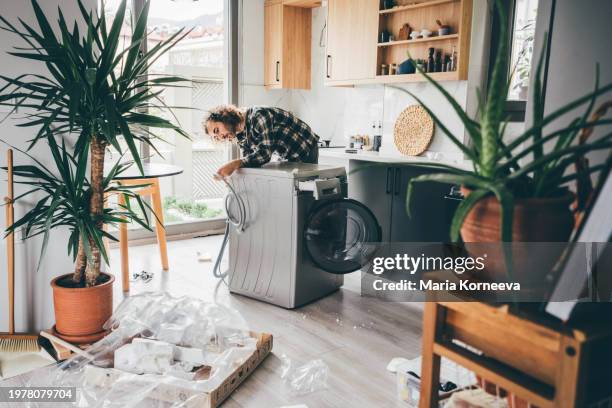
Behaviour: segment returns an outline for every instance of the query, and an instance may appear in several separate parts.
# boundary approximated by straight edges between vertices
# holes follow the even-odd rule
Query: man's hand
[[[228,177],[232,175],[235,171],[242,167],[242,163],[241,160],[237,159],[238,160],[233,160],[229,162],[220,168],[215,176],[216,179],[219,179],[223,177]]]

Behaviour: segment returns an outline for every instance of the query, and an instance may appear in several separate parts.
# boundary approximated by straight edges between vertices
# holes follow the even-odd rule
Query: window
[[[506,6],[506,12],[508,19],[508,27],[511,34],[510,39],[509,64],[506,78],[510,80],[510,86],[505,111],[511,121],[524,121],[526,102],[529,96],[529,78],[533,61],[534,39],[538,0],[509,0],[504,2]],[[491,45],[492,43],[489,65],[489,76],[491,75],[493,66],[496,59],[499,47],[499,17],[494,12],[492,22]]]
[[[225,145],[214,145],[203,133],[201,125],[202,119],[208,109],[228,101],[226,37],[228,0],[150,0],[147,45],[149,49],[183,28],[191,31],[184,39],[149,68],[149,75],[163,74],[181,76],[189,80],[188,87],[167,87],[160,97],[167,105],[186,107],[190,109],[176,109],[173,116],[169,111],[150,112],[171,119],[176,118],[192,140],[188,140],[172,132],[155,131],[164,140],[154,141],[155,150],[145,145],[141,146],[143,158],[146,162],[177,165],[183,168],[183,173],[177,176],[160,179],[164,208],[164,221],[170,234],[176,234],[219,229],[224,215],[222,201],[225,191],[221,185],[212,181],[213,174],[230,157]],[[125,43],[129,44],[130,26],[144,5],[143,0],[132,0],[128,2],[130,9],[124,23]],[[107,18],[113,19],[120,0],[106,0],[104,4]],[[139,233],[130,234],[130,238],[142,238]],[[143,236],[151,235],[146,231],[142,231]],[[139,229],[138,225],[134,224],[130,228]]]

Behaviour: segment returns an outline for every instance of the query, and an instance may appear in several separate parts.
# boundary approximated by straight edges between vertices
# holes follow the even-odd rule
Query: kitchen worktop
[[[342,148],[320,148],[319,153],[320,157],[338,159],[367,161],[383,163],[412,164],[440,164],[452,166],[464,169],[471,169],[471,161],[467,160],[445,157],[439,153],[431,154],[426,153],[422,156],[405,156],[379,152],[358,150],[358,153],[348,153]]]

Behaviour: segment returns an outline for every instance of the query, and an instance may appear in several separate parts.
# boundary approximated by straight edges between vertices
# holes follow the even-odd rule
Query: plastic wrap
[[[419,377],[421,369],[421,356],[412,360],[396,359],[399,361],[396,367],[396,386],[397,398],[405,403],[406,406],[414,407],[418,407],[419,402],[421,381]],[[440,383],[443,384],[449,382],[455,385],[455,387],[451,387],[446,391],[453,391],[458,388],[460,389],[474,385],[476,382],[476,376],[470,371],[458,364],[442,357],[440,369]]]
[[[48,372],[46,376],[36,376],[29,385],[34,386],[77,387],[77,401],[71,406],[80,407],[128,408],[137,407],[169,407],[176,408],[202,406],[207,394],[216,388],[256,350],[256,339],[250,337],[248,328],[242,316],[236,311],[223,306],[185,297],[174,297],[165,293],[147,293],[128,297],[117,309],[110,320],[105,324],[105,328],[112,330],[109,335],[85,350],[94,357],[92,361],[76,355]],[[149,350],[149,356],[145,352],[136,363],[144,367],[151,366],[160,373],[135,374],[114,368],[115,351],[126,345],[140,343],[140,350]],[[167,361],[167,350],[158,342],[164,342],[174,346],[172,361]],[[150,340],[155,340],[155,347],[151,348],[145,343]],[[128,360],[134,357],[129,350],[124,358]]]
[[[286,355],[282,355],[281,358],[282,363],[281,368],[281,377],[289,388],[292,395],[302,395],[328,388],[327,387],[327,382],[329,370],[328,366],[321,360],[312,360],[300,366],[295,367],[292,361]]]

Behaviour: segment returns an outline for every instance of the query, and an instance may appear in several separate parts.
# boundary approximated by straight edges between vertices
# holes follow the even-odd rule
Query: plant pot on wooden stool
[[[574,227],[574,219],[570,207],[574,197],[567,189],[555,197],[515,199],[512,232],[512,242],[503,245],[512,245],[513,271],[512,280],[527,284],[526,290],[544,285],[547,272],[553,268],[568,240]],[[477,274],[477,279],[499,282],[504,282],[508,279],[504,257],[504,252],[501,243],[501,207],[497,198],[491,195],[480,200],[467,215],[462,225],[461,235],[468,251],[475,256],[477,252],[487,253],[485,270]],[[461,190],[465,197],[472,192],[463,186]],[[550,244],[530,245],[526,243],[552,243]]]
[[[72,280],[72,274],[62,275],[52,280],[54,306],[56,323],[53,330],[59,337],[69,342],[79,344],[88,344],[99,340],[108,333],[103,327],[104,323],[111,317],[113,308],[113,288],[114,276],[104,273],[100,273],[99,284],[91,287],[77,287]]]

